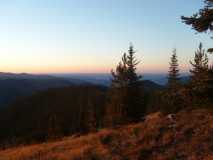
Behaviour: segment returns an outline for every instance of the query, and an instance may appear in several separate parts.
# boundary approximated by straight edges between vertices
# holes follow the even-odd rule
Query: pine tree
[[[141,92],[141,76],[138,76],[136,72],[136,67],[139,63],[135,57],[135,52],[132,45],[130,45],[128,52],[128,54],[124,53],[122,57],[122,61],[120,62],[116,68],[115,73],[112,69],[112,84],[111,89],[111,105],[112,109],[107,109],[113,111],[118,112],[120,113],[111,113],[111,115],[117,115],[114,117],[117,117],[115,121],[122,121],[121,118],[124,121],[129,120],[133,121],[137,121],[143,115],[144,111],[143,100]]]
[[[139,63],[135,57],[134,55],[135,53],[133,46],[134,45],[130,45],[128,52],[128,56],[126,53],[123,54],[121,62],[120,61],[117,67],[115,73],[113,70],[111,71],[112,75],[112,87],[125,87],[136,84],[140,81],[142,77],[137,75],[136,71],[136,67]]]
[[[169,71],[168,78],[168,88],[172,90],[174,90],[178,89],[178,88],[180,85],[180,77],[179,70],[178,66],[179,68],[178,61],[176,51],[176,49],[174,49],[173,52],[171,59]]]
[[[181,87],[179,69],[178,61],[176,51],[176,49],[174,49],[171,58],[170,65],[168,73],[168,85],[167,83],[168,88],[163,95],[164,100],[163,100],[165,104],[163,106],[164,112],[169,113],[174,113],[182,109],[183,105],[183,99],[181,93]]]
[[[128,85],[133,85],[138,83],[142,77],[141,74],[139,77],[136,72],[136,67],[139,63],[139,61],[135,58],[134,54],[136,53],[134,50],[133,45],[130,45],[128,53],[129,53],[127,57],[127,66],[128,70],[127,71]]]
[[[203,48],[202,44],[201,42],[198,49],[195,53],[194,62],[190,62],[193,68],[190,70],[191,76],[191,83],[192,94],[198,96],[205,97],[206,95],[207,84],[208,78],[208,57]]]
[[[204,1],[205,5],[204,8],[199,10],[199,12],[190,17],[181,16],[183,17],[181,17],[184,23],[188,25],[191,25],[193,29],[194,29],[199,32],[205,32],[209,31],[209,32],[213,33],[213,0],[206,0]]]
[[[198,13],[196,13],[189,17],[182,16],[181,18],[183,22],[184,23],[188,25],[192,26],[193,29],[200,33],[204,32],[207,33],[213,33],[213,0],[204,0],[205,5],[204,8],[200,9]],[[213,48],[209,48],[208,52],[211,53],[213,53]],[[211,38],[213,38],[212,36]]]
[[[127,61],[127,76],[128,82],[127,91],[127,95],[125,99],[127,116],[131,119],[129,120],[135,121],[139,120],[144,113],[145,112],[145,108],[143,102],[142,90],[141,81],[142,77],[141,75],[137,75],[136,70],[137,70],[136,66],[140,63],[139,62],[135,57],[135,53],[133,45],[130,45],[128,52]]]

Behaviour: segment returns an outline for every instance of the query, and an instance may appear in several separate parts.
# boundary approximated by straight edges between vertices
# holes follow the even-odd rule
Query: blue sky
[[[166,72],[168,67],[168,62],[173,48],[177,48],[180,65],[183,72],[189,69],[188,61],[192,59],[199,42],[203,42],[205,48],[211,47],[213,41],[209,35],[202,34],[198,34],[180,21],[180,15],[191,15],[203,7],[203,0],[117,0],[9,0],[0,2],[0,71],[11,72],[52,73],[60,72],[61,73],[70,72],[75,73],[79,72],[84,73],[90,73],[109,72],[111,68],[115,67],[121,56],[128,48],[129,42],[133,43],[137,52],[137,56],[141,63],[138,67],[138,72]]]

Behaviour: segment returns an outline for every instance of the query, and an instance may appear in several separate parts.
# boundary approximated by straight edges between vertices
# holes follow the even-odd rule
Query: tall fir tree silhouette
[[[174,90],[176,90],[180,85],[180,81],[179,66],[177,57],[176,48],[175,50],[174,48],[173,53],[171,57],[169,72],[168,77],[168,88]]]
[[[173,113],[178,112],[181,108],[182,110],[183,104],[183,99],[181,93],[181,86],[179,70],[179,66],[178,62],[176,49],[174,49],[171,58],[169,65],[170,63],[170,65],[168,73],[168,78],[167,89],[164,94],[163,97],[165,103],[163,109],[164,107],[164,112],[169,113]]]
[[[133,45],[131,44],[129,47],[128,54],[125,53],[123,54],[121,62],[119,62],[118,66],[117,66],[115,71],[112,70],[111,72],[112,74],[112,87],[125,87],[136,84],[141,80],[142,76],[137,74],[136,72],[137,68],[136,67],[139,63],[139,62],[135,57],[135,53]]]
[[[130,45],[128,52],[127,61],[127,69],[128,67],[127,71],[128,85],[133,85],[140,81],[140,80],[142,77],[141,75],[137,75],[136,71],[136,67],[139,63],[139,61],[134,57],[136,56],[134,56],[136,52],[134,50],[133,45]]]
[[[125,100],[126,106],[126,110],[128,118],[132,121],[136,121],[140,119],[143,115],[145,111],[145,107],[143,102],[142,89],[142,80],[141,82],[142,76],[137,74],[136,72],[137,68],[137,66],[139,63],[140,62],[136,59],[135,54],[136,53],[132,44],[131,46],[130,44],[127,57],[127,80],[128,78],[127,94]]]
[[[120,111],[121,113],[113,114],[116,115],[121,115],[123,120],[138,121],[143,114],[144,114],[144,110],[142,92],[142,87],[141,78],[143,78],[136,73],[138,63],[140,62],[135,58],[135,53],[133,45],[129,46],[128,54],[124,53],[121,61],[117,66],[115,71],[112,70],[112,89],[113,95],[111,95],[112,99],[112,103],[111,106],[113,107],[117,107],[117,109],[110,109],[116,111]]]
[[[203,48],[202,42],[201,44],[200,42],[198,50],[195,53],[194,62],[190,61],[191,65],[192,65],[192,69],[190,70],[191,76],[191,85],[192,93],[195,95],[204,96],[206,92],[207,87],[208,75],[208,57]]]

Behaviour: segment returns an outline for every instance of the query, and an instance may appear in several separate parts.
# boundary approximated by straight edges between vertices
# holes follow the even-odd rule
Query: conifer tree
[[[141,88],[141,76],[138,76],[136,72],[136,67],[139,63],[135,57],[135,53],[134,49],[132,45],[130,45],[128,52],[128,54],[124,53],[122,57],[122,61],[120,62],[116,68],[115,73],[112,69],[112,79],[111,94],[112,92],[111,99],[111,107],[115,108],[110,110],[112,111],[116,111],[121,113],[111,113],[111,115],[117,115],[117,118],[122,119],[125,121],[128,120],[132,121],[136,121],[141,118],[141,117],[144,113],[143,98],[142,99]]]
[[[194,29],[199,32],[205,32],[209,31],[209,32],[213,33],[213,0],[206,0],[204,1],[205,5],[203,9],[200,9],[198,13],[196,13],[190,17],[181,16],[183,17],[181,17],[184,23],[188,25],[191,25],[193,29]]]
[[[142,89],[141,82],[142,76],[137,74],[136,72],[137,68],[136,68],[139,63],[139,62],[135,57],[135,53],[133,45],[130,45],[129,48],[127,58],[127,76],[128,82],[127,91],[127,95],[125,99],[126,107],[127,107],[126,110],[128,118],[130,118],[130,120],[135,121],[139,120],[144,113],[145,112],[145,108],[143,102]]]
[[[182,16],[181,18],[183,22],[184,23],[188,25],[192,26],[193,29],[200,33],[204,32],[207,33],[213,34],[213,0],[204,0],[205,6],[196,13],[189,17]],[[213,53],[213,48],[209,48],[208,52],[211,53]],[[212,36],[211,38],[213,38]]]
[[[176,49],[174,49],[173,52],[171,59],[169,71],[168,78],[168,88],[174,90],[176,90],[179,86],[180,85],[179,68],[177,67],[179,67],[176,51]]]
[[[192,66],[192,69],[190,70],[191,76],[191,83],[192,94],[198,96],[205,96],[207,87],[208,75],[208,57],[203,48],[202,43],[200,43],[199,46],[198,50],[195,53],[194,62],[190,62]]]
[[[181,91],[181,87],[179,70],[178,66],[179,67],[176,51],[176,49],[174,49],[171,58],[170,65],[168,73],[168,85],[167,83],[168,88],[164,94],[163,97],[164,100],[163,100],[165,104],[163,106],[163,111],[167,113],[173,113],[179,111],[183,106],[183,101],[182,96],[180,92]]]
[[[136,71],[136,67],[139,63],[139,61],[135,58],[134,54],[136,53],[134,50],[133,45],[130,45],[127,58],[127,69],[128,67],[127,71],[128,85],[133,85],[138,83],[142,77],[137,75]]]
[[[115,73],[113,70],[111,71],[112,75],[112,87],[125,87],[136,84],[140,81],[142,77],[137,75],[136,71],[136,67],[139,63],[137,59],[136,59],[134,55],[135,53],[133,46],[134,45],[130,45],[128,52],[128,56],[126,53],[123,54],[121,62],[120,61],[117,67]]]

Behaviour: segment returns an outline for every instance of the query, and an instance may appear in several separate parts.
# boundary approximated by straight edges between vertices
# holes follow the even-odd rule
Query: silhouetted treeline
[[[106,88],[102,87],[94,86],[78,86],[72,87],[55,89],[51,89],[47,91],[39,93],[29,97],[21,99],[17,101],[13,104],[0,112],[0,145],[27,143],[36,142],[41,142],[53,138],[61,137],[75,133],[84,133],[89,131],[93,127],[97,129],[103,126],[102,118],[104,115],[105,98],[106,92]],[[90,116],[93,119],[89,119]]]

